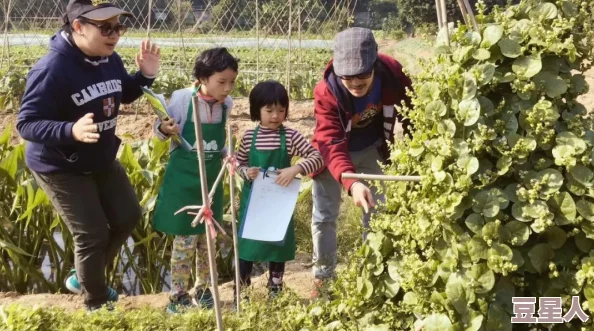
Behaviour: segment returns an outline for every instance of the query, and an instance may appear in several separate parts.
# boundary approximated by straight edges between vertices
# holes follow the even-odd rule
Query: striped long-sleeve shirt
[[[290,159],[297,155],[301,158],[298,163],[302,170],[302,175],[307,175],[314,172],[323,166],[323,159],[320,153],[306,140],[304,136],[297,131],[293,129],[285,127],[286,142],[286,146]],[[259,150],[272,150],[280,148],[280,131],[259,127],[255,149]],[[254,128],[246,131],[241,141],[240,147],[236,157],[239,164],[238,171],[246,179],[248,179],[246,172],[249,167],[249,153],[254,132]]]

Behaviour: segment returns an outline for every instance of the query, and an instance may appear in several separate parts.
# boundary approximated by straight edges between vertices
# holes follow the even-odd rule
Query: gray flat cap
[[[378,53],[378,46],[371,30],[365,28],[353,27],[340,32],[336,36],[334,42],[334,54],[333,65],[335,74],[339,76],[352,76],[368,72],[372,69],[377,59]]]

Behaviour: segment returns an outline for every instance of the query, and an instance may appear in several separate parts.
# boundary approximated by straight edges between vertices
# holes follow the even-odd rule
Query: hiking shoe
[[[78,281],[75,269],[70,270],[70,276],[66,279],[65,284],[66,288],[70,291],[76,294],[82,294],[82,287],[79,281]],[[112,288],[108,287],[108,297],[107,301],[114,302],[118,301],[119,297],[118,293]]]
[[[208,288],[199,288],[201,289],[197,289],[192,299],[192,301],[194,305],[204,309],[212,309],[214,306],[214,300],[210,289]]]
[[[113,289],[114,288],[108,287],[108,288],[108,302],[117,302],[119,298],[118,292]]]
[[[77,278],[75,269],[72,269],[69,274],[69,276],[65,281],[65,285],[67,289],[73,293],[78,294],[82,294],[82,287]]]
[[[188,293],[184,293],[180,295],[177,294],[171,295],[169,299],[170,301],[167,307],[166,311],[171,314],[181,313],[193,307],[192,301]]]

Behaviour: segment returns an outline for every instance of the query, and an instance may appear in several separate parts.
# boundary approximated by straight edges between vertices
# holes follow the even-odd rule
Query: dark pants
[[[104,171],[90,174],[43,174],[33,173],[36,180],[68,227],[73,236],[75,247],[75,266],[78,280],[82,285],[86,306],[96,306],[106,303],[108,291],[105,278],[105,271],[106,265],[111,265],[115,257],[138,223],[141,217],[141,209],[138,199],[123,167],[116,159],[109,168]]]
[[[285,262],[269,262],[269,274],[268,287],[282,289],[282,281],[284,273],[285,267]],[[240,281],[242,287],[251,285],[251,275],[253,267],[254,262],[241,259],[239,259],[240,277]]]

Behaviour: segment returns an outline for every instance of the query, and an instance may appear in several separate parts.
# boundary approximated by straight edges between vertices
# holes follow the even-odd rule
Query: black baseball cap
[[[66,13],[63,17],[68,21],[64,23],[72,23],[76,18],[82,17],[93,20],[103,21],[119,15],[122,15],[132,17],[132,14],[117,7],[107,0],[70,0],[66,8]]]

